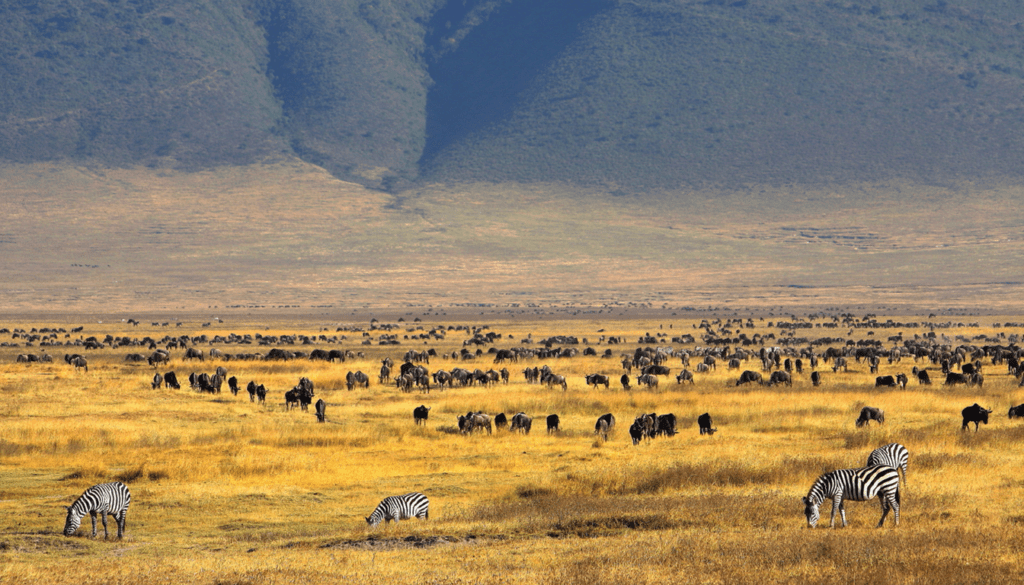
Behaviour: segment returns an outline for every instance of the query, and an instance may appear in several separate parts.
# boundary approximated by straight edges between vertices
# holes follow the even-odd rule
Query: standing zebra
[[[898,443],[890,443],[871,452],[867,460],[866,466],[879,465],[883,465],[895,468],[902,471],[904,487],[907,483],[907,469],[909,457],[909,452],[904,446]]]
[[[101,514],[106,540],[108,536],[106,514],[111,514],[117,522],[118,530],[118,539],[123,538],[126,521],[126,515],[131,499],[129,491],[126,485],[120,482],[115,482],[96,485],[88,489],[69,507],[64,530],[65,536],[71,536],[79,529],[82,517],[87,513],[91,515],[92,523],[92,535],[95,539],[97,534],[96,525],[96,519],[97,513]]]
[[[386,497],[376,508],[372,514],[365,519],[370,526],[376,528],[383,519],[387,523],[393,520],[397,523],[401,520],[405,520],[414,517],[424,519],[429,518],[429,502],[426,496],[417,492],[413,492],[403,495]]]
[[[895,525],[899,525],[899,506],[900,502],[899,483],[899,473],[897,469],[887,466],[876,465],[857,469],[841,469],[820,476],[812,486],[807,496],[803,498],[808,526],[812,528],[816,526],[820,513],[819,508],[826,498],[831,498],[833,502],[830,527],[834,527],[836,511],[840,511],[843,527],[847,526],[845,511],[844,500],[865,501],[878,496],[882,509],[882,516],[877,527],[882,527],[890,508],[894,511]]]

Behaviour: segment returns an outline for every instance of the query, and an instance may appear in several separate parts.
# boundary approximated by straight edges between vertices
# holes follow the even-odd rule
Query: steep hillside
[[[320,2],[313,0],[96,0],[85,4],[44,0],[0,5],[0,159],[17,162],[67,160],[119,167],[142,165],[190,170],[300,157],[344,179],[397,192],[415,181],[569,181],[632,192],[686,186],[765,184],[838,184],[894,178],[926,182],[982,178],[1021,180],[1024,167],[1024,40],[1019,3],[1002,0],[879,0],[875,3],[793,0],[459,0],[343,0]]]

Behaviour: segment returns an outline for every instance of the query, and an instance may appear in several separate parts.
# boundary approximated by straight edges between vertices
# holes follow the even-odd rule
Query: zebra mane
[[[832,476],[834,472],[830,472],[822,475],[818,478],[811,487],[805,499],[806,502],[812,505],[819,505],[825,500],[825,484]]]

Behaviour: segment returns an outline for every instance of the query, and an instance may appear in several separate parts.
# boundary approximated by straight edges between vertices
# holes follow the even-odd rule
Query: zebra
[[[871,452],[867,460],[866,466],[879,465],[884,465],[902,470],[904,487],[907,485],[907,469],[909,457],[909,452],[904,446],[898,443],[890,443]]]
[[[108,536],[106,514],[111,514],[117,522],[118,530],[117,538],[122,540],[126,522],[126,515],[131,499],[130,493],[126,485],[120,482],[114,482],[96,485],[86,490],[71,506],[67,507],[68,512],[64,529],[65,536],[71,536],[79,529],[82,517],[87,513],[91,515],[92,523],[92,537],[95,538],[97,534],[96,519],[97,513],[101,514],[106,540]]]
[[[421,493],[412,492],[407,494],[387,497],[381,501],[372,514],[365,519],[370,526],[376,528],[383,519],[387,523],[394,519],[397,525],[399,521],[415,517],[423,519],[429,519],[429,499]]]
[[[896,468],[883,465],[874,465],[857,469],[840,469],[820,476],[812,486],[807,496],[803,498],[808,527],[814,528],[818,522],[820,513],[819,508],[826,498],[831,498],[833,502],[830,527],[834,527],[836,511],[840,511],[843,527],[847,526],[845,511],[844,500],[865,501],[878,496],[882,509],[882,516],[877,526],[881,528],[890,509],[894,511],[895,526],[899,526],[899,508],[900,502],[899,473]]]

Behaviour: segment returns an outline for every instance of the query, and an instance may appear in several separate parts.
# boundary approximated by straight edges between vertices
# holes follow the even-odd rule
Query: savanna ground
[[[622,391],[620,354],[633,352],[641,334],[666,335],[658,345],[690,350],[700,345],[697,319],[664,313],[657,318],[446,316],[425,312],[396,319],[401,346],[365,345],[371,322],[314,317],[257,315],[218,322],[205,317],[180,318],[182,326],[127,325],[119,318],[80,320],[76,316],[11,318],[0,328],[63,327],[77,337],[257,334],[347,335],[342,343],[284,347],[293,350],[349,348],[366,356],[343,363],[209,361],[184,363],[180,349],[160,372],[175,370],[180,379],[224,365],[243,387],[252,378],[270,389],[265,407],[251,403],[244,390],[238,396],[149,388],[154,368],[124,363],[124,355],[146,349],[125,347],[84,352],[77,348],[1,347],[0,365],[0,583],[548,583],[925,582],[987,583],[1018,582],[1024,515],[1021,511],[1024,423],[1007,420],[1005,409],[1024,400],[1015,378],[986,361],[984,388],[944,387],[936,372],[934,385],[875,389],[867,364],[851,361],[849,373],[834,373],[823,363],[824,385],[813,388],[805,371],[791,387],[735,386],[738,373],[723,366],[683,387],[675,384],[678,361],[656,391]],[[509,384],[407,394],[376,382],[380,359],[430,347],[443,354],[462,349],[467,330],[447,330],[444,340],[402,339],[447,326],[466,325],[502,334],[493,347],[518,347],[554,335],[575,335],[609,358],[585,356],[514,363]],[[807,530],[800,501],[819,473],[863,464],[871,449],[895,440],[909,447],[911,455],[900,526],[875,529],[880,513],[877,501],[848,504],[849,528]],[[1022,332],[1022,317],[897,317],[893,320],[922,324],[898,329],[802,328],[798,336],[861,339],[929,334],[933,322],[939,343],[983,343]],[[74,537],[63,537],[64,507],[94,483],[125,480],[133,495],[124,541],[90,539],[88,518]],[[431,500],[430,518],[369,529],[364,520],[384,496],[422,490]],[[535,423],[528,437],[504,431],[467,437],[456,433],[456,416],[470,410],[531,414]],[[626,427],[641,412],[675,413],[680,434],[632,446]],[[318,424],[312,412],[285,411],[282,394],[306,375],[327,404],[327,424]],[[546,364],[569,378],[568,391],[524,383],[521,369]],[[976,402],[996,411],[979,431],[960,432],[960,409]],[[429,370],[496,367],[487,353],[469,362],[432,358]],[[856,429],[853,422],[864,404],[884,408],[887,423]],[[606,443],[593,435],[595,417],[612,411],[619,423]],[[784,335],[769,315],[734,333]],[[359,369],[371,375],[371,388],[346,390],[344,375]],[[712,413],[719,433],[701,437],[694,421],[703,411]],[[16,354],[46,352],[58,358],[51,364],[16,364]],[[599,371],[613,376],[611,389],[585,387],[583,376]],[[87,355],[89,372],[76,371],[59,358],[73,350]],[[912,359],[882,364],[880,374],[911,373]],[[415,426],[410,411],[421,403],[432,407],[427,426]],[[552,412],[561,415],[562,431],[546,435],[543,418]],[[217,345],[227,353],[268,351],[264,346]],[[687,333],[698,336],[697,344],[672,343],[671,337]],[[598,343],[601,336],[624,336],[624,344]]]

